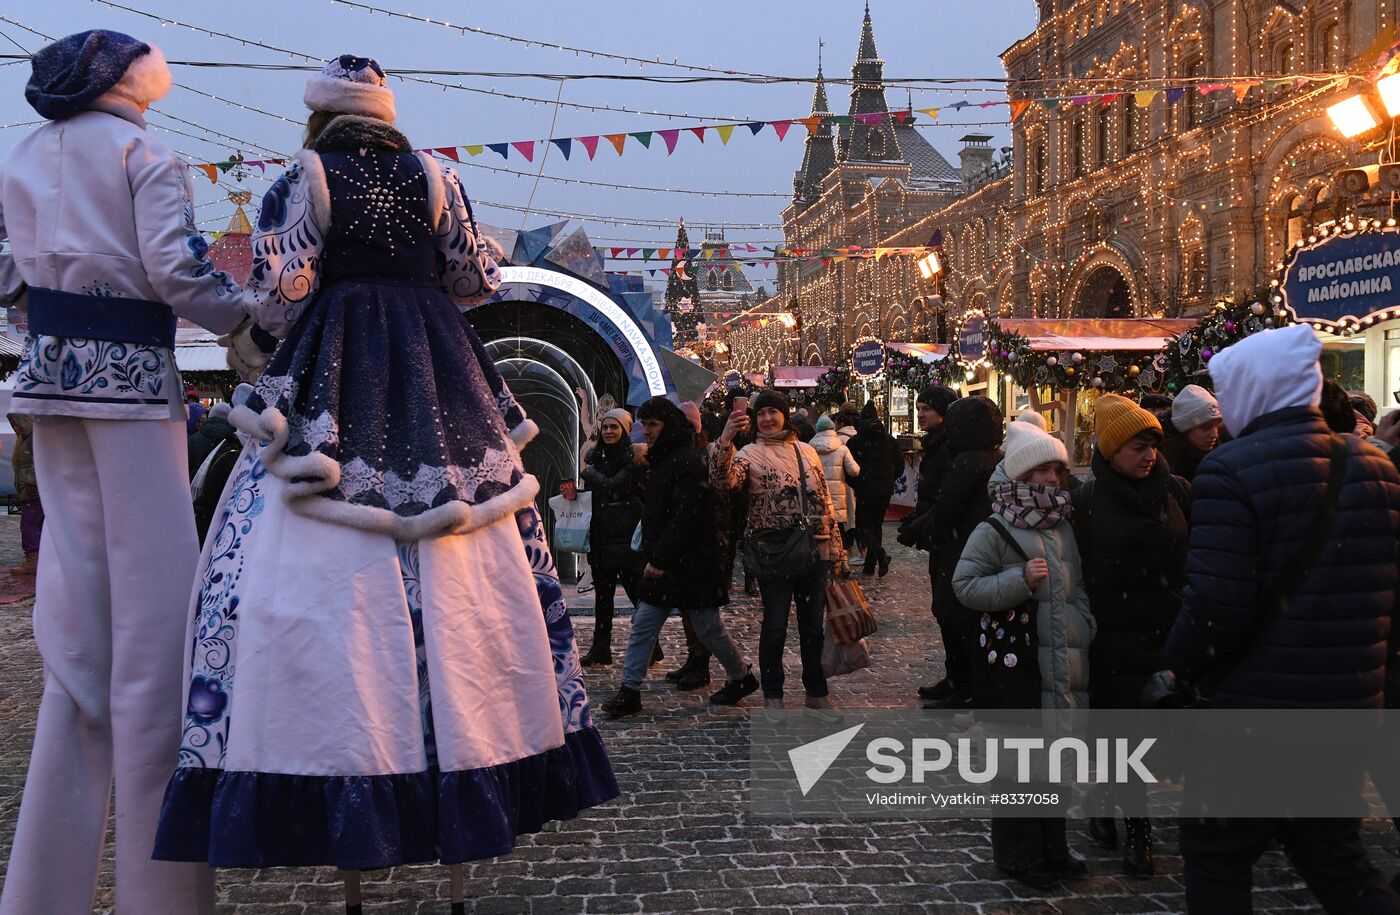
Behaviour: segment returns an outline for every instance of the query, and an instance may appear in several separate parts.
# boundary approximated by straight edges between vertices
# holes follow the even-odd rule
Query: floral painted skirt
[[[166,790],[154,858],[235,867],[332,865],[345,869],[372,869],[417,862],[453,863],[507,854],[518,836],[616,796],[618,789],[601,739],[592,724],[571,625],[538,514],[532,506],[469,532],[411,542],[299,515],[282,501],[286,481],[268,473],[251,447],[241,457],[203,551],[193,603],[187,694],[179,765]]]

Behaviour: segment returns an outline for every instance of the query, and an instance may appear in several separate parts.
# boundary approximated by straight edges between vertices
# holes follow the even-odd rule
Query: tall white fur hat
[[[308,80],[304,95],[304,103],[312,111],[360,115],[392,123],[397,118],[393,93],[387,86],[386,75],[375,59],[345,54],[327,62],[322,71]]]
[[[1040,428],[1032,422],[1011,422],[1006,433],[1003,467],[1007,475],[1013,480],[1017,480],[1031,470],[1043,464],[1056,461],[1068,466],[1067,450],[1063,442]]]

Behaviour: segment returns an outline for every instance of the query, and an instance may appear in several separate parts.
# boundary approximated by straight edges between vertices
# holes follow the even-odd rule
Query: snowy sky
[[[533,39],[641,57],[784,76],[808,76],[815,71],[818,41],[823,41],[827,76],[849,77],[864,12],[856,0],[675,5],[631,0],[483,4],[442,0],[364,0],[374,6]],[[576,145],[568,162],[553,147],[543,162],[544,176],[664,188],[779,193],[780,197],[711,197],[535,180],[545,147],[537,147],[534,163],[488,151],[458,167],[480,219],[510,228],[538,226],[556,218],[497,209],[484,202],[532,206],[602,216],[672,221],[684,215],[696,245],[704,224],[778,223],[802,155],[805,130],[798,124],[781,143],[769,128],[756,135],[736,129],[727,148],[710,132],[703,144],[686,132],[669,158],[659,138],[646,150],[630,139],[622,158],[603,140],[593,161]],[[596,80],[563,82],[562,101],[692,115],[691,119],[554,106],[559,80],[442,76],[434,80],[549,100],[541,104],[391,79],[402,128],[417,148],[666,129],[735,119],[768,120],[806,116],[811,106],[812,84],[659,84]],[[375,56],[390,73],[399,68],[544,73],[615,73],[698,77],[705,72],[630,63],[526,45],[364,11],[329,0],[244,0],[235,4],[193,4],[168,0],[120,0],[126,6],[322,58],[344,53]],[[1003,77],[998,54],[1035,28],[1035,0],[872,0],[872,19],[887,81],[903,77]],[[0,6],[0,15],[53,37],[97,26],[127,32],[160,45],[169,59],[270,64],[304,64],[282,53],[205,35],[86,0],[51,0]],[[157,107],[163,112],[246,142],[223,139],[156,113],[149,123],[189,133],[154,132],[191,159],[220,160],[240,148],[248,158],[291,152],[299,145],[300,125],[233,107],[178,87]],[[174,66],[176,82],[301,122],[304,72]],[[942,126],[924,128],[924,135],[956,165],[959,137],[970,132],[991,133],[997,146],[1009,144],[1005,107],[943,112]],[[0,68],[0,126],[37,118],[22,98],[30,67],[22,62]],[[675,230],[589,221],[588,232],[599,244],[671,245]],[[223,229],[232,210],[223,191],[195,172],[201,227]],[[914,90],[915,109],[1004,98],[1000,93]],[[45,39],[0,20],[0,51],[35,50]],[[778,228],[730,229],[731,240],[773,243],[782,238]],[[0,128],[0,156],[30,128]],[[832,109],[847,111],[849,86],[830,85]],[[903,107],[907,97],[903,88],[886,92],[891,108]],[[252,177],[243,183],[259,199],[267,183]],[[754,270],[753,283],[771,282],[771,271]],[[523,178],[468,163],[530,173]]]

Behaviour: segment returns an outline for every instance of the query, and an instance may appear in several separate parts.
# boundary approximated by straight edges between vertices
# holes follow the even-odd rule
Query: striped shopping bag
[[[878,625],[869,603],[857,581],[837,579],[828,584],[826,591],[826,617],[836,644],[852,644],[877,631]]]

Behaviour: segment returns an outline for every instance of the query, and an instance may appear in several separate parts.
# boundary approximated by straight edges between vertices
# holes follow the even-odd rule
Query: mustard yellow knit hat
[[[1160,436],[1164,433],[1156,416],[1125,397],[1114,394],[1105,394],[1098,398],[1095,405],[1095,432],[1098,450],[1106,458],[1111,458],[1125,445],[1142,432],[1151,431]]]

